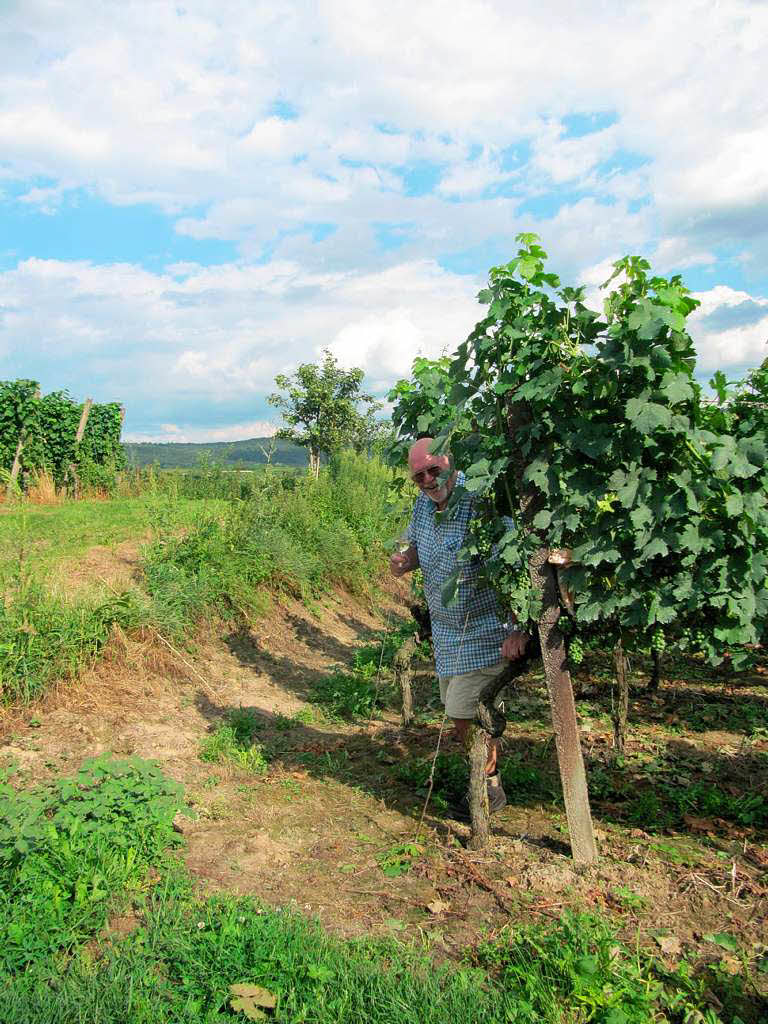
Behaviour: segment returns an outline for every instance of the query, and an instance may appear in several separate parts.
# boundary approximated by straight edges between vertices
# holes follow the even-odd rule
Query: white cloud
[[[300,0],[277,0],[267,7],[238,0],[191,0],[186,4],[128,2],[117,7],[92,4],[63,6],[31,0],[6,14],[0,54],[7,57],[0,108],[0,140],[4,161],[20,175],[39,174],[93,188],[114,202],[153,199],[173,212],[184,206],[212,206],[209,216],[184,217],[180,230],[216,237],[270,236],[280,225],[331,219],[346,223],[364,211],[376,216],[375,192],[395,221],[416,213],[392,172],[399,165],[424,159],[445,164],[440,195],[468,197],[508,178],[496,155],[526,139],[533,145],[524,191],[539,195],[547,184],[571,184],[630,198],[646,187],[653,199],[656,222],[669,234],[708,234],[708,246],[728,236],[728,225],[712,219],[717,212],[766,204],[767,117],[760,42],[768,33],[768,7],[743,0],[680,0],[670,8],[646,0],[630,5],[581,4],[576,18],[565,0],[510,7],[501,0],[456,0],[451,4],[330,0],[319,6]],[[617,122],[584,138],[569,137],[560,126],[565,113],[612,110]],[[597,166],[618,151],[640,153],[648,167],[595,177]],[[440,203],[446,236],[454,243],[462,237],[458,203]],[[297,120],[280,120],[272,102],[283,98],[297,109]],[[431,235],[424,233],[418,255],[433,255]],[[468,162],[466,153],[479,144],[483,159]]]
[[[274,423],[260,420],[243,423],[236,423],[216,428],[188,429],[172,423],[162,423],[160,433],[123,433],[123,440],[127,442],[140,443],[179,443],[188,442],[195,443],[226,442],[250,439],[256,437],[271,437],[277,429]]]
[[[196,431],[208,437],[253,436],[229,410],[252,410],[241,417],[244,424],[276,416],[264,401],[278,373],[292,373],[299,362],[316,360],[323,348],[330,347],[344,365],[360,366],[367,372],[367,386],[382,394],[396,378],[408,374],[412,359],[419,353],[434,355],[459,344],[481,313],[474,298],[478,282],[445,271],[432,261],[411,262],[374,272],[307,273],[299,265],[280,260],[268,265],[229,265],[206,268],[188,264],[157,274],[126,264],[102,267],[89,264],[35,259],[0,274],[0,338],[4,339],[5,351],[0,350],[0,376],[31,376],[41,380],[45,391],[64,386],[80,395],[84,389],[82,366],[90,366],[88,390],[99,400],[121,400],[127,407],[126,430],[129,436],[171,439],[170,421],[187,437],[196,430],[195,407],[216,407],[220,426]],[[184,409],[189,419],[156,411]],[[26,372],[13,372],[22,362]]]
[[[207,269],[185,261],[158,273],[134,265],[31,259],[0,275],[0,349],[5,374],[25,375],[34,364],[58,386],[102,388],[138,396],[127,403],[162,433],[161,422],[192,431],[179,412],[217,403],[217,424],[239,423],[219,407],[234,401],[245,423],[268,413],[262,402],[273,376],[329,346],[344,360],[364,365],[378,388],[406,370],[413,353],[436,354],[460,341],[476,318],[476,282],[440,269],[466,252],[514,251],[517,231],[537,230],[564,279],[581,278],[593,294],[614,259],[629,251],[648,253],[662,272],[705,267],[716,283],[723,251],[758,282],[768,259],[768,109],[763,70],[768,6],[744,0],[681,0],[665,7],[647,0],[631,4],[507,3],[502,0],[423,1],[277,0],[267,5],[240,0],[127,1],[117,5],[26,0],[5,12],[0,33],[0,177],[7,196],[23,182],[20,203],[52,214],[71,188],[116,204],[153,203],[169,214],[183,240],[231,240],[240,247],[241,261]],[[710,314],[699,313],[703,361],[726,366],[761,356],[762,320],[712,289]],[[567,115],[599,113],[612,123],[581,137],[567,129]],[[318,242],[315,225],[332,225],[332,232]],[[383,249],[379,232],[402,243]],[[735,309],[729,321],[706,316]],[[167,398],[175,410],[158,413]]]
[[[689,317],[689,329],[696,345],[699,358],[698,368],[705,371],[721,369],[750,367],[761,363],[768,355],[768,299],[753,296],[748,293],[725,286],[717,286],[709,290],[693,294],[702,305]]]

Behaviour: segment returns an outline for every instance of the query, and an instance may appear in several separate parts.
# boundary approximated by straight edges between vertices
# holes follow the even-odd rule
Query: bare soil
[[[104,659],[76,683],[61,687],[38,705],[0,722],[0,761],[15,761],[20,785],[76,770],[83,759],[106,751],[156,759],[167,774],[184,784],[194,816],[177,819],[186,841],[185,861],[203,889],[251,893],[274,905],[295,905],[341,935],[394,933],[403,936],[425,933],[449,956],[481,937],[518,922],[558,917],[566,909],[611,913],[630,935],[637,930],[651,943],[673,935],[681,949],[701,945],[705,934],[729,931],[751,944],[768,942],[768,835],[707,817],[692,820],[683,832],[644,829],[623,821],[609,801],[594,802],[601,858],[597,868],[578,872],[570,860],[564,814],[557,800],[509,792],[510,805],[493,819],[490,848],[480,853],[467,851],[468,827],[429,806],[420,829],[424,798],[399,781],[395,770],[402,761],[434,753],[442,720],[439,712],[423,714],[417,724],[404,731],[394,710],[371,722],[342,723],[324,719],[307,701],[313,679],[351,661],[357,649],[404,614],[404,591],[395,586],[371,607],[339,592],[311,610],[296,601],[274,599],[271,611],[248,632],[210,631],[196,640],[194,650],[173,650],[153,636],[131,639],[116,633]],[[674,699],[683,682],[664,682],[658,696],[633,702],[629,749],[678,749],[688,769],[698,756],[734,785],[765,786],[765,739],[724,728],[688,730]],[[199,760],[200,745],[230,708],[252,708],[260,722],[257,738],[270,755],[270,769],[263,777]],[[504,740],[508,756],[540,765],[557,782],[541,677],[527,677],[509,705],[513,720]],[[610,722],[585,700],[579,703],[587,758],[602,757],[610,744]],[[384,875],[379,859],[406,841],[419,843],[412,868],[397,878]],[[108,575],[112,581],[132,571],[131,550],[120,544]],[[422,664],[416,694],[422,706],[434,696],[430,665]],[[108,570],[98,549],[83,562],[83,573]],[[766,702],[761,677],[748,680],[750,700]],[[307,710],[314,712],[308,724],[290,718]],[[445,733],[442,749],[457,749]]]

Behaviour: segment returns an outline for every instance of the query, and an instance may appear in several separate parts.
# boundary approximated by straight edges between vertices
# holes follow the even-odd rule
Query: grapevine
[[[59,488],[73,484],[73,472],[77,473],[81,482],[107,489],[114,485],[115,473],[126,464],[120,438],[122,423],[122,409],[115,403],[91,406],[84,436],[80,443],[76,444],[76,433],[83,409],[66,391],[55,391],[41,397],[38,383],[30,380],[0,382],[0,468],[9,470],[19,450],[23,477],[31,471],[43,469],[49,471]]]
[[[678,277],[654,277],[646,260],[630,256],[616,262],[602,314],[586,307],[583,289],[565,286],[545,267],[546,256],[535,236],[523,235],[517,258],[490,271],[489,284],[478,297],[488,310],[458,349],[448,370],[440,363],[441,386],[422,386],[426,366],[420,364],[412,382],[401,382],[390,395],[402,444],[417,430],[441,431],[437,450],[450,450],[494,542],[495,555],[486,561],[487,574],[505,606],[535,622],[535,595],[523,591],[520,573],[541,546],[573,549],[574,563],[568,574],[577,625],[620,638],[624,651],[647,650],[649,632],[658,648],[684,624],[692,629],[692,643],[715,664],[729,651],[735,668],[746,663],[752,646],[762,639],[768,614],[768,515],[764,396],[768,388],[768,367],[756,372],[735,398],[724,394],[720,407],[705,402],[695,374],[695,350],[685,324],[697,304]],[[500,529],[509,512],[517,517],[514,528]]]

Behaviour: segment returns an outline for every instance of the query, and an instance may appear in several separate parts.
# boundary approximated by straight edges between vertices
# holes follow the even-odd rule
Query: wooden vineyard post
[[[14,492],[21,464],[21,456],[24,444],[24,436],[22,432],[19,438],[15,455],[6,489],[6,496],[9,501]]]
[[[412,636],[407,638],[395,654],[393,660],[393,668],[395,684],[400,686],[402,697],[401,719],[403,728],[409,727],[413,719],[413,703],[411,682],[412,678],[412,662],[416,646],[416,638]]]
[[[469,800],[471,835],[468,845],[473,850],[483,849],[487,846],[489,835],[489,807],[486,777],[487,747],[487,733],[479,726],[474,724],[470,727],[469,744],[469,763],[470,767]]]
[[[578,864],[593,864],[598,857],[592,824],[587,785],[572,685],[566,663],[567,655],[564,638],[558,626],[560,613],[556,569],[547,562],[548,549],[542,548],[531,558],[530,569],[532,584],[543,593],[542,613],[538,625],[542,656],[549,695],[560,775],[574,861]]]
[[[75,447],[82,441],[93,402],[91,398],[87,398],[84,403],[75,437]],[[79,479],[75,462],[70,462],[70,472],[74,481],[74,495],[77,499],[79,490]]]
[[[81,442],[85,431],[91,408],[93,403],[92,399],[87,398],[83,406],[81,415],[75,438],[75,443],[77,444]]]
[[[661,678],[661,656],[658,650],[652,649],[651,653],[652,659],[652,671],[647,686],[647,692],[654,693],[658,690]]]
[[[559,769],[573,858],[580,865],[594,864],[598,857],[590,810],[586,777],[572,685],[567,665],[567,654],[564,637],[558,625],[560,614],[560,589],[556,568],[548,562],[549,550],[544,532],[533,527],[533,519],[543,504],[541,492],[524,477],[526,462],[515,440],[518,428],[531,426],[531,415],[528,403],[511,401],[507,408],[508,435],[511,443],[512,459],[520,501],[520,514],[523,527],[529,534],[540,537],[542,544],[529,561],[529,573],[534,590],[542,596],[542,606],[538,624],[538,631],[551,711]]]
[[[627,660],[625,656],[621,640],[619,640],[614,648],[613,654],[615,675],[618,691],[617,696],[612,708],[612,719],[614,734],[614,752],[617,757],[623,756],[625,744],[629,698],[629,687],[627,669]]]

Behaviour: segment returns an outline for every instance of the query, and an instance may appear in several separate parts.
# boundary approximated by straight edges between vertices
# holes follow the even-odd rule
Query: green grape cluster
[[[568,654],[569,660],[574,666],[582,663],[584,655],[584,647],[583,642],[578,635],[574,635],[570,640],[568,648]]]
[[[570,616],[561,613],[558,623],[558,627],[561,633],[565,636],[570,636],[574,630],[574,623]]]
[[[652,633],[650,646],[652,651],[662,655],[666,648],[666,640],[664,632],[661,628],[656,628]]]
[[[680,639],[681,645],[685,648],[693,650],[700,650],[706,645],[706,635],[704,631],[700,629],[692,630],[689,626],[682,630]]]
[[[531,584],[530,576],[527,569],[523,568],[518,571],[515,581],[518,589],[524,592],[530,591],[532,585]]]

